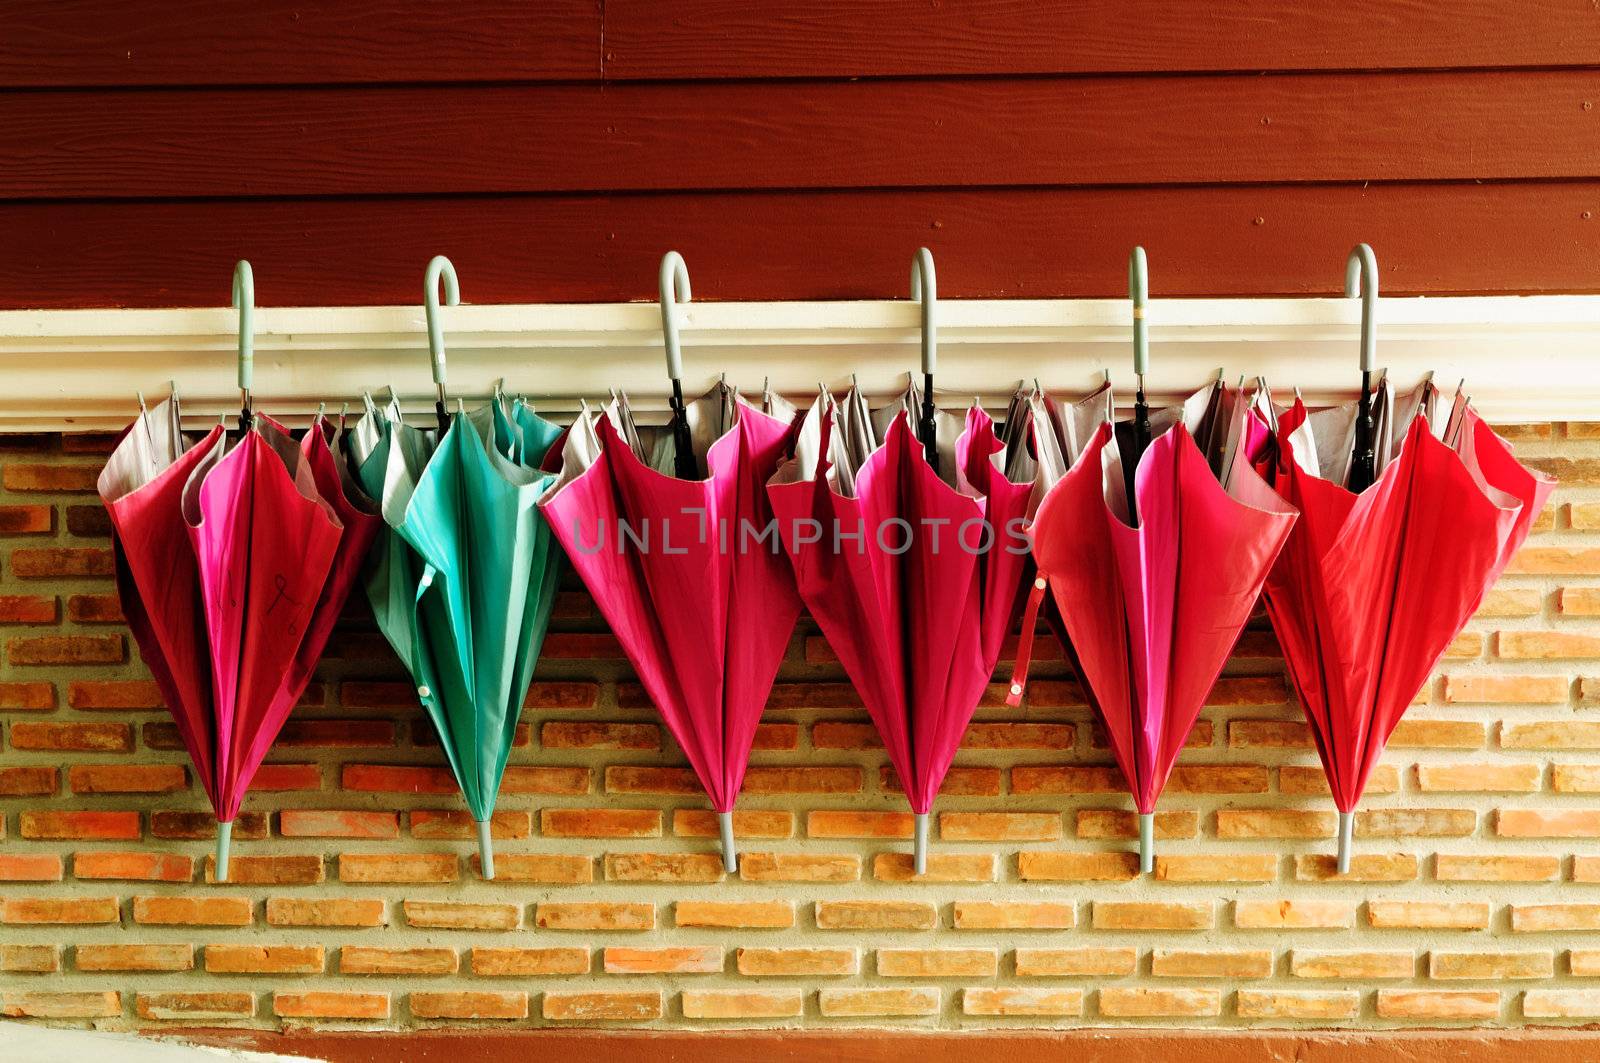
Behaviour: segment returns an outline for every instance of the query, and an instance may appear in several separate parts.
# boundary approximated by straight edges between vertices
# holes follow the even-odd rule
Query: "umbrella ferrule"
[[[492,842],[491,823],[490,819],[476,821],[476,830],[479,846],[481,868],[484,879],[491,880],[495,877]]]
[[[229,877],[229,862],[233,821],[219,821],[217,827],[217,842],[215,862],[215,881],[224,883]]]
[[[1139,849],[1140,871],[1143,875],[1153,872],[1154,813],[1140,813],[1138,817],[1139,833]]]
[[[1338,848],[1336,869],[1338,874],[1348,874],[1350,869],[1351,853],[1353,836],[1354,812],[1340,811],[1338,815]]]
[[[914,820],[914,873],[919,876],[926,873],[927,855],[931,815],[929,812],[915,813]]]
[[[728,874],[734,874],[738,870],[737,853],[734,837],[733,811],[719,811],[717,815],[723,855],[724,869]]]

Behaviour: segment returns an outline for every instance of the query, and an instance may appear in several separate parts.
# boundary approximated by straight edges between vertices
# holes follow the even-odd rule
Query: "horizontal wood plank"
[[[607,0],[605,18],[606,74],[612,78],[842,77],[1140,72],[1533,67],[1600,64],[1600,17],[1586,0],[1460,0],[1450,4],[1391,0],[1348,0],[1342,3],[1297,3],[1280,0],[1212,0],[1178,5],[1166,0],[809,0],[801,4],[777,0]]]
[[[1492,73],[907,81],[663,85],[215,90],[192,94],[117,91],[16,94],[0,97],[0,198],[492,193],[771,188],[990,187],[1046,185],[1558,178],[1600,177],[1600,70],[1505,74]]]
[[[126,0],[17,0],[3,4],[4,43],[0,47],[0,87],[49,86],[143,86],[594,79],[600,75],[600,0],[475,0],[469,7],[421,0],[169,0],[159,3],[131,3]]]
[[[687,256],[697,299],[839,299],[899,296],[912,250],[926,243],[938,257],[941,296],[977,298],[1125,295],[1126,254],[1136,242],[1149,249],[1154,296],[1334,294],[1340,289],[1348,248],[1361,239],[1376,247],[1386,293],[1578,292],[1600,290],[1600,182],[1490,184],[1135,188],[1121,189],[639,195],[280,201],[21,203],[0,206],[7,253],[0,255],[0,306],[7,308],[225,305],[234,258],[251,258],[262,305],[356,305],[418,301],[424,264],[436,252],[453,256],[469,303],[654,300],[659,256],[674,247]]]

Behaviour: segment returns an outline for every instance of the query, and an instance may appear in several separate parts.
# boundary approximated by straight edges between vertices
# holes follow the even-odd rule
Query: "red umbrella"
[[[865,455],[841,434],[865,420],[849,413],[865,406],[855,391],[838,404],[823,395],[808,417],[796,458],[781,468],[768,488],[785,548],[793,562],[801,595],[857,689],[884,742],[916,818],[915,870],[924,872],[929,811],[973,713],[993,673],[1012,618],[1026,559],[1021,529],[1032,484],[1008,481],[997,467],[1005,451],[988,416],[974,406],[947,462],[949,481],[934,470],[910,420],[924,405],[912,388],[892,410],[885,438]],[[940,412],[935,422],[960,423]]]
[[[1047,583],[1059,613],[1069,651],[1089,701],[1105,727],[1118,764],[1131,789],[1140,820],[1141,870],[1150,871],[1154,808],[1183,744],[1254,606],[1266,574],[1294,522],[1294,512],[1247,466],[1225,486],[1214,470],[1221,458],[1221,424],[1231,397],[1220,381],[1177,409],[1159,412],[1143,423],[1153,437],[1137,467],[1134,500],[1127,499],[1123,425],[1103,424],[1084,453],[1041,503],[1031,533],[1040,576],[1030,597],[1023,637],[1026,644]],[[1027,654],[1019,650],[1019,677],[1013,684],[1012,701],[1020,699]],[[1219,441],[1203,452],[1196,438]]]
[[[1276,436],[1275,487],[1302,515],[1266,585],[1267,608],[1339,810],[1339,872],[1347,872],[1354,809],[1393,729],[1444,653],[1523,542],[1554,485],[1552,480],[1519,464],[1506,444],[1460,399],[1445,441],[1434,436],[1425,412],[1412,417],[1396,457],[1390,461],[1380,439],[1373,464],[1382,470],[1374,484],[1358,494],[1321,475],[1314,456],[1306,456],[1308,412],[1301,401],[1281,419]],[[1345,420],[1359,419],[1363,411],[1346,407]]]
[[[744,777],[757,726],[801,608],[790,569],[771,534],[772,514],[763,485],[789,451],[795,429],[788,421],[769,417],[721,385],[684,409],[685,424],[661,434],[653,468],[621,433],[628,414],[621,400],[597,419],[580,418],[566,441],[564,477],[541,501],[546,517],[706,791],[720,818],[725,864],[730,872],[736,869],[731,813]],[[704,471],[704,478],[681,479],[671,474],[681,463],[673,448],[685,432],[694,443],[686,462]]]

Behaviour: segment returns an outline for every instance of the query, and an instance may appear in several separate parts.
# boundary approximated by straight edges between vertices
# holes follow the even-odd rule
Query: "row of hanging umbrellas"
[[[672,397],[670,422],[660,430],[637,424],[625,394],[559,428],[499,389],[484,406],[450,405],[439,303],[460,301],[455,269],[440,256],[425,271],[425,305],[436,395],[434,423],[408,423],[397,401],[367,403],[354,425],[319,414],[300,440],[253,407],[251,271],[238,265],[240,420],[197,439],[183,433],[176,396],[138,415],[99,480],[116,536],[119,592],[136,640],[164,695],[219,819],[216,879],[227,879],[229,830],[253,775],[304,687],[348,595],[362,581],[378,625],[410,673],[478,829],[483,874],[494,877],[489,821],[565,563],[583,580],[718,813],[726,866],[736,868],[732,815],[760,717],[801,609],[814,617],[871,715],[915,816],[915,871],[924,872],[931,806],[1022,611],[1010,702],[1021,701],[1040,613],[1064,644],[1139,812],[1141,867],[1150,870],[1153,808],[1202,706],[1258,600],[1264,599],[1340,811],[1340,870],[1347,868],[1351,810],[1399,717],[1526,536],[1553,483],[1520,465],[1458,390],[1442,422],[1432,381],[1399,398],[1373,366],[1375,263],[1364,244],[1352,253],[1346,291],[1363,297],[1362,388],[1357,403],[1314,412],[1219,378],[1177,407],[1152,410],[1145,397],[1147,271],[1142,249],[1130,259],[1137,386],[1132,418],[1116,420],[1110,382],[1075,402],[1020,386],[999,425],[982,408],[942,409],[936,390],[936,283],[931,253],[918,251],[911,276],[924,321],[921,375],[885,405],[823,389],[803,411],[767,391],[754,402],[723,382],[695,401],[683,398],[678,308],[691,297],[686,267],[674,252],[661,265],[661,310]]]

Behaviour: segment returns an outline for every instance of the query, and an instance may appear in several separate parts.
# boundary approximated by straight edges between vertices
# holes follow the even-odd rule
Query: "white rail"
[[[137,389],[156,397],[175,379],[190,415],[203,420],[236,408],[234,311],[218,309],[0,311],[0,431],[110,428],[127,423]],[[1600,296],[1384,298],[1378,306],[1378,360],[1401,382],[1433,369],[1447,388],[1463,377],[1482,412],[1492,421],[1600,420]],[[484,396],[496,379],[555,415],[624,388],[640,409],[662,409],[666,388],[658,306],[652,303],[620,304],[459,306],[443,309],[451,394]],[[904,301],[692,304],[682,310],[686,392],[708,385],[720,374],[753,393],[767,377],[780,392],[803,396],[821,382],[837,387],[854,373],[868,389],[888,394],[918,362],[917,305]],[[1356,386],[1358,304],[1354,299],[1156,299],[1150,304],[1151,388],[1157,399],[1184,394],[1222,367],[1232,377],[1262,375],[1283,392],[1297,385],[1313,404],[1350,396]],[[939,389],[999,405],[1020,378],[1069,394],[1089,389],[1107,369],[1120,387],[1131,385],[1130,307],[1126,300],[976,301],[940,301]],[[420,412],[431,405],[432,391],[421,307],[258,308],[255,383],[258,409],[303,416],[321,400],[333,405],[391,385]]]

